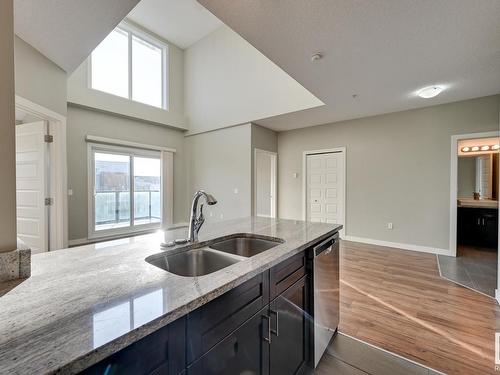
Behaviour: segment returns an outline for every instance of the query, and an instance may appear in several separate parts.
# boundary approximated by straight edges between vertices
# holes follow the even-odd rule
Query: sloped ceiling
[[[500,93],[500,0],[440,0],[426,1],[404,0],[309,0],[305,1],[269,0],[234,1],[230,0],[197,0],[327,105],[321,107],[256,122],[279,131],[439,104]],[[448,89],[434,99],[423,99],[415,95],[418,89],[435,84],[443,85]],[[321,51],[324,58],[311,63],[311,55]]]
[[[140,0],[14,0],[14,11],[15,33],[67,72],[71,73],[81,64],[92,51],[129,12]]]

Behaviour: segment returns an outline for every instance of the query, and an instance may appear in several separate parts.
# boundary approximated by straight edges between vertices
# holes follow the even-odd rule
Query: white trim
[[[500,291],[499,289],[495,289],[495,299],[500,306]]]
[[[345,236],[345,240],[349,241],[362,243],[388,247],[404,250],[416,251],[420,252],[436,254],[443,255],[450,255],[450,250],[433,247],[418,245],[401,243],[391,242],[380,240],[366,238],[354,236]]]
[[[342,222],[343,228],[339,231],[340,238],[344,238],[346,231],[346,222],[347,200],[347,177],[346,162],[347,156],[346,147],[338,147],[334,148],[313,150],[303,151],[302,170],[302,218],[305,222],[307,219],[307,163],[306,161],[307,155],[319,154],[332,153],[343,153],[343,202]]]
[[[253,185],[253,209],[256,216],[257,216],[257,180],[256,176],[257,160],[257,155],[258,153],[271,155],[273,157],[272,176],[272,182],[273,205],[271,209],[271,215],[267,216],[260,215],[261,217],[265,217],[276,218],[277,216],[277,175],[278,163],[277,161],[278,157],[278,153],[257,148],[255,148],[254,151]]]
[[[112,145],[123,146],[141,149],[148,150],[163,151],[167,152],[176,153],[176,149],[159,146],[140,143],[129,141],[118,139],[96,136],[90,135],[86,135],[86,141],[91,142]]]
[[[491,131],[489,132],[484,132],[454,135],[451,136],[450,165],[450,216],[449,239],[449,248],[451,256],[457,256],[457,245],[456,241],[457,233],[457,212],[458,168],[458,144],[459,140],[467,139],[496,137],[500,136],[500,131]]]
[[[66,117],[18,95],[15,95],[15,107],[49,122],[50,132],[54,138],[50,155],[51,180],[50,185],[52,188],[51,196],[54,200],[53,208],[50,216],[50,241],[51,247],[49,251],[67,247],[68,241],[68,213],[67,190],[67,164],[66,141]]]

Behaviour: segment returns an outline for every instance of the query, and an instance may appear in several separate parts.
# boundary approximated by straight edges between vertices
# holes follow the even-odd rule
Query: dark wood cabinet
[[[458,244],[484,247],[497,248],[498,240],[498,209],[475,208],[461,207],[458,208],[457,223],[457,236]]]
[[[236,375],[240,374],[265,375],[269,374],[269,354],[270,348],[267,340],[269,333],[269,320],[267,307],[259,312],[241,326],[194,363],[188,367],[187,375]]]
[[[161,374],[166,375],[177,375],[182,373],[185,368],[185,318],[180,318],[169,325],[158,330],[89,368],[83,371],[83,374],[90,375],[153,375]]]
[[[310,357],[313,353],[310,353],[310,328],[311,330],[310,312],[309,283],[306,275],[285,291],[272,302],[269,309],[272,326],[272,331],[270,347],[270,374],[300,374],[305,372],[309,365]]]

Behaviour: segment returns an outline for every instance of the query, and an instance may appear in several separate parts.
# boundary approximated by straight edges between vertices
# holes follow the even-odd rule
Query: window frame
[[[88,189],[87,193],[88,197],[88,231],[87,235],[88,239],[97,239],[115,237],[123,235],[134,234],[153,231],[161,228],[162,224],[165,220],[163,206],[165,202],[163,200],[165,184],[165,176],[163,176],[163,168],[161,165],[161,151],[132,148],[124,146],[108,145],[97,143],[88,143],[87,145],[88,178]],[[129,169],[130,183],[130,226],[115,228],[110,229],[96,230],[95,219],[95,152],[125,155],[131,157]],[[134,177],[134,157],[139,157],[158,158],[160,161],[160,211],[161,217],[159,223],[140,224],[138,225],[134,224],[135,214],[135,199],[134,195],[135,191]]]
[[[112,30],[120,29],[127,33],[128,39],[128,96],[127,98],[94,88],[92,85],[92,68],[93,62],[91,53],[88,60],[87,85],[89,89],[110,95],[119,98],[150,107],[169,111],[169,45],[158,38],[126,21],[123,21]],[[156,106],[138,101],[132,99],[133,90],[132,77],[132,40],[134,36],[158,48],[162,51],[162,61],[161,65],[162,71],[162,94],[161,107]]]

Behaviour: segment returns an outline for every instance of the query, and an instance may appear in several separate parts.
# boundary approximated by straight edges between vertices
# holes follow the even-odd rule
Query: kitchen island
[[[186,321],[193,317],[192,324],[205,325],[200,309],[221,296],[225,298],[232,293],[237,296],[258,291],[252,300],[254,307],[271,305],[271,296],[286,292],[283,288],[291,281],[286,278],[287,269],[296,271],[295,265],[301,262],[306,273],[305,250],[332,236],[341,229],[340,225],[252,217],[206,225],[200,233],[200,246],[214,239],[239,233],[249,235],[265,236],[282,240],[277,246],[205,276],[187,277],[172,274],[144,260],[150,256],[163,252],[177,252],[183,245],[163,250],[159,244],[187,236],[184,228],[35,255],[32,260],[32,276],[14,287],[0,298],[0,372],[16,374],[77,373],[86,369],[90,371],[108,367],[106,360],[148,344],[148,337],[164,336],[169,348],[181,348],[177,353],[164,353],[170,372],[166,370],[159,373],[198,373],[195,366],[189,369],[188,364],[196,364],[198,359],[219,341],[207,345],[206,340],[224,339],[224,334],[207,337],[199,337],[197,342],[185,343],[193,337],[183,334],[188,330]],[[285,275],[283,280],[273,279],[272,269]],[[237,350],[237,343],[225,343]],[[184,351],[185,345],[192,349]]]

